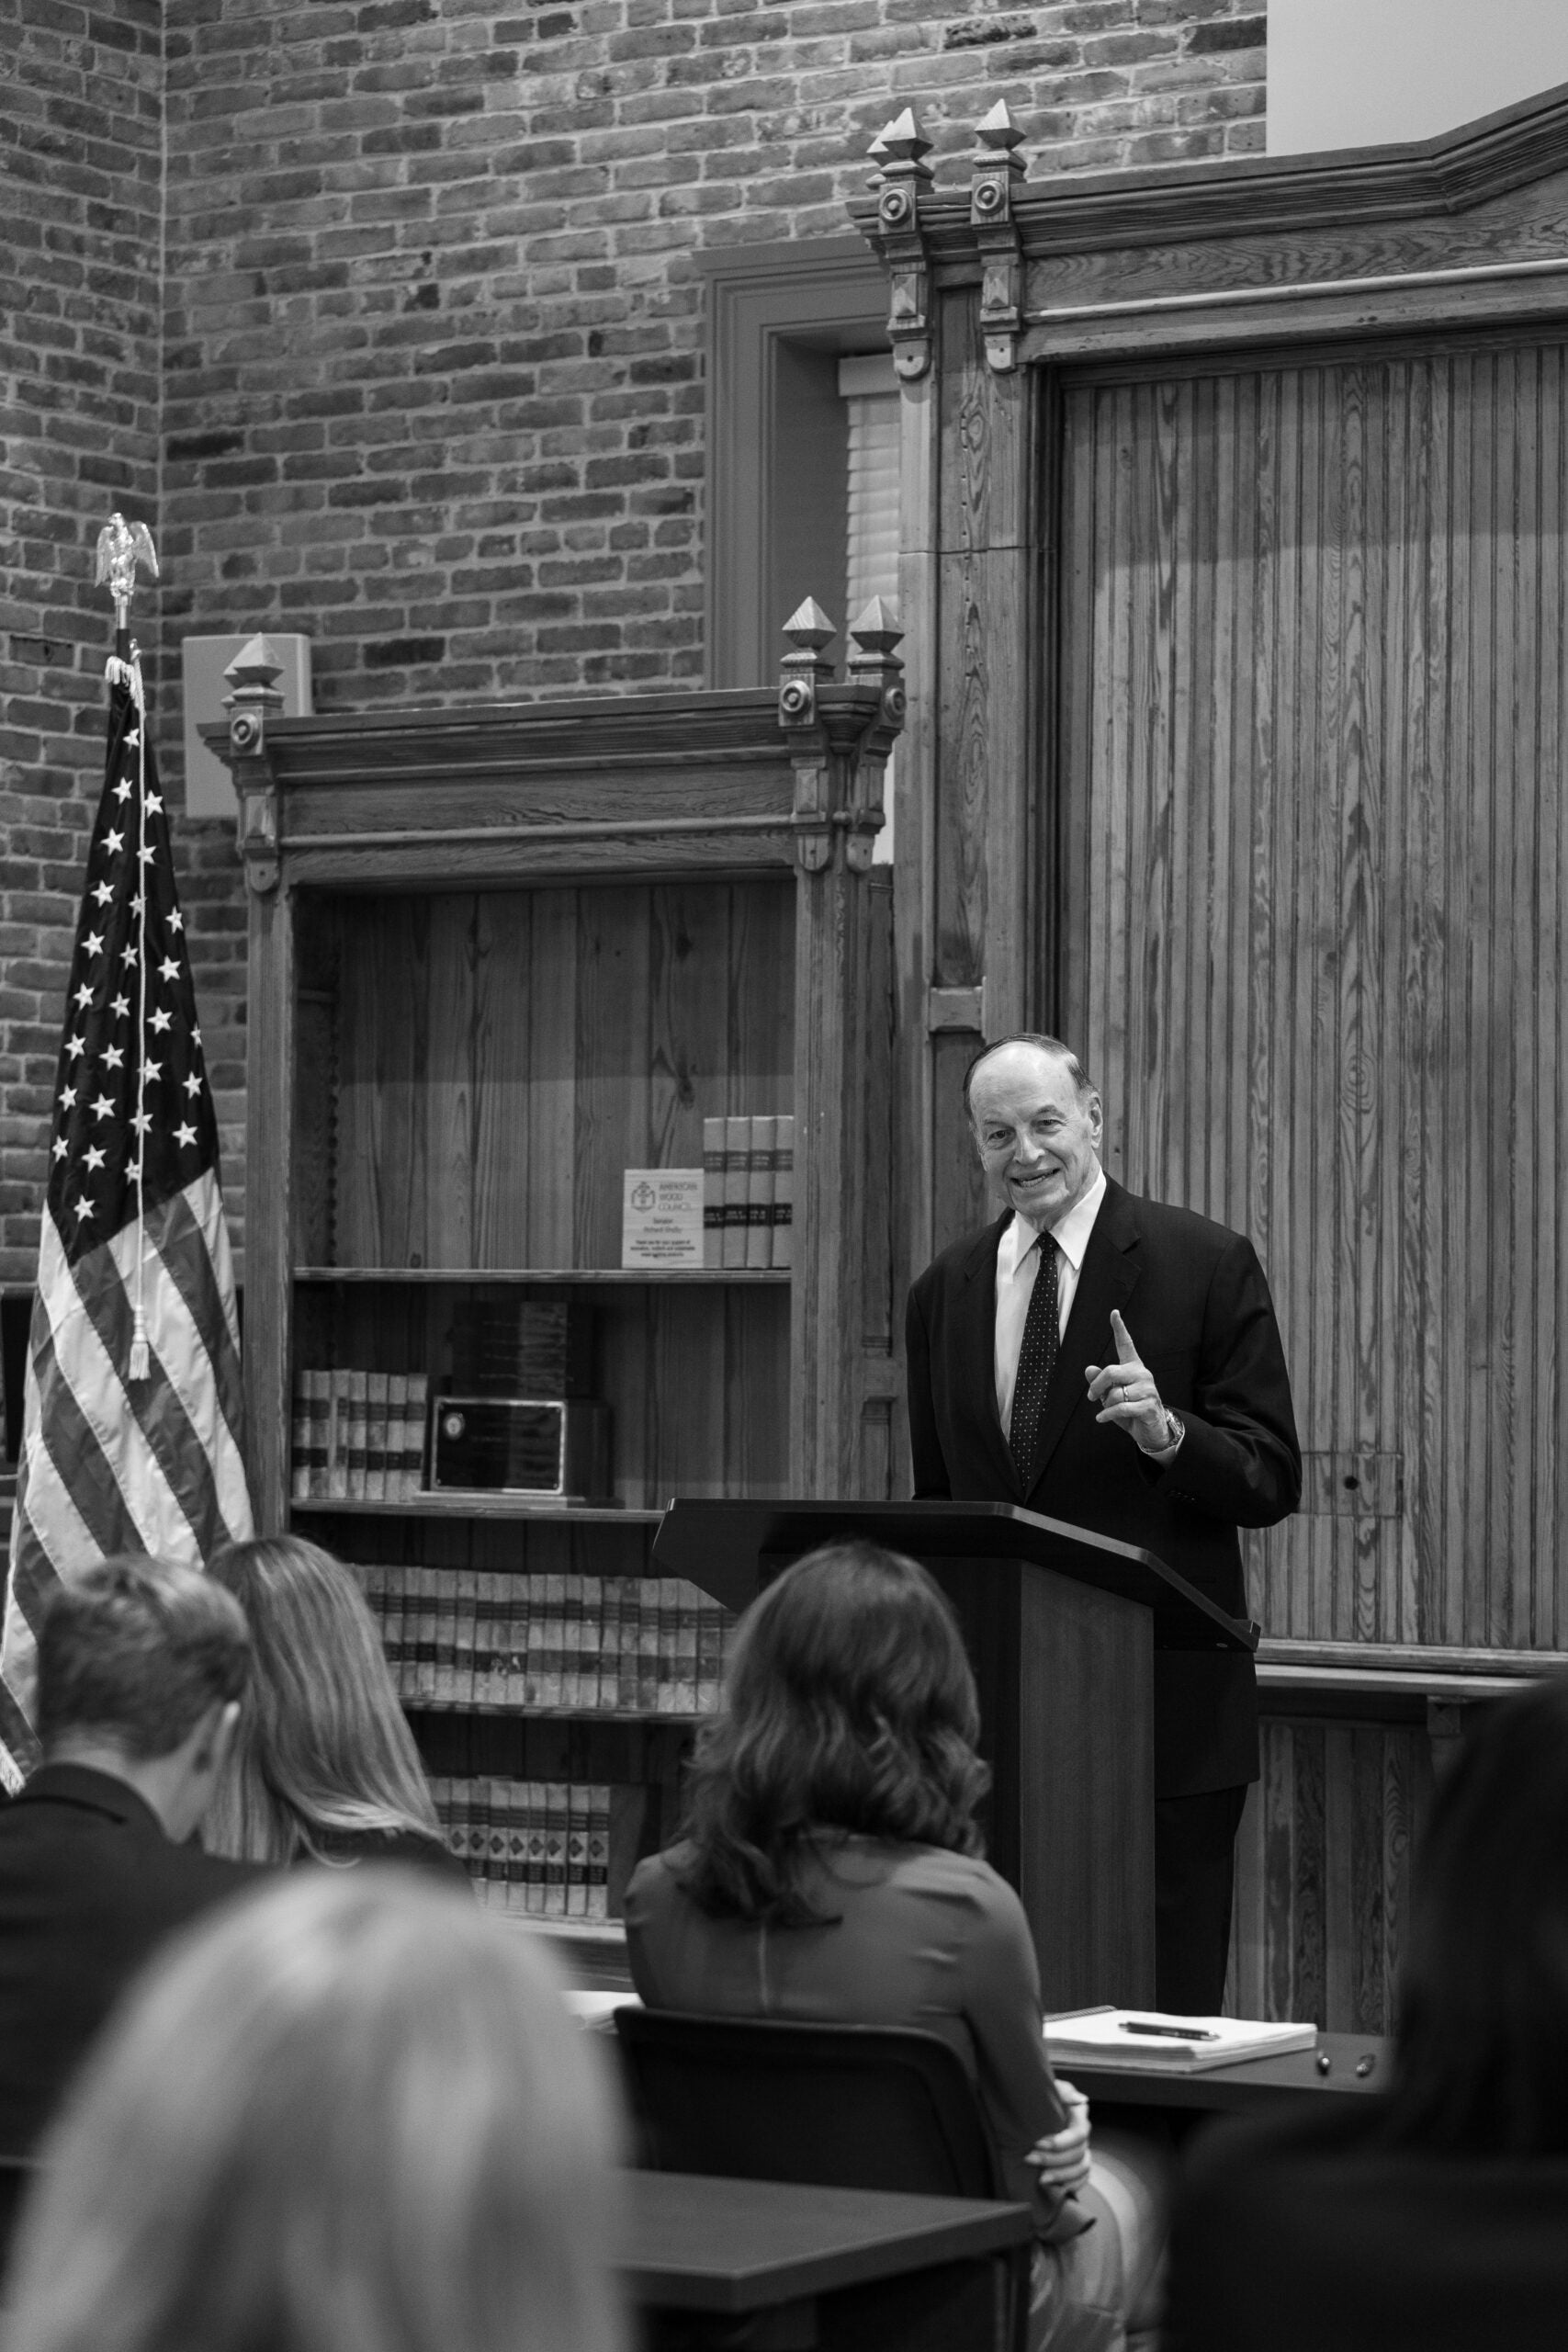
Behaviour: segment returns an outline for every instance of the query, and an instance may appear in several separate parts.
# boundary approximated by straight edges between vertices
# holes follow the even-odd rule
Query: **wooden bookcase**
[[[891,872],[870,860],[886,759],[903,709],[890,639],[859,644],[847,680],[834,681],[809,637],[790,659],[783,689],[330,719],[279,719],[265,678],[241,685],[225,748],[239,790],[250,909],[245,1340],[253,1498],[261,1529],[295,1525],[352,1561],[547,1577],[645,1577],[661,1509],[673,1495],[891,1495],[898,1479],[892,1127]],[[610,1408],[610,1496],[587,1506],[423,1493],[411,1502],[289,1498],[293,1379],[305,1365],[446,1373],[455,1306],[518,1293],[585,1306],[593,1325],[594,1393]],[[700,1167],[704,1116],[786,1111],[797,1119],[794,1272],[621,1272],[622,1173],[626,1167]],[[668,1833],[692,1717],[447,1704],[410,1711],[433,1774],[608,1782],[622,1792],[612,1838],[612,1908],[633,1859]]]

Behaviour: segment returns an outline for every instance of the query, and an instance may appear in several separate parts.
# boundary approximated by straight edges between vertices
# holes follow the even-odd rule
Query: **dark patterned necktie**
[[[1010,1432],[1010,1449],[1021,1487],[1027,1495],[1033,1482],[1040,1429],[1059,1348],[1057,1246],[1049,1235],[1041,1236],[1038,1245],[1041,1260],[1031,1296],[1016,1374]]]

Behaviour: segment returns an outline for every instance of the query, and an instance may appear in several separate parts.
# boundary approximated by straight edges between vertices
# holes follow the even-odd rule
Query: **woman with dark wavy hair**
[[[863,1542],[838,1542],[794,1564],[758,1597],[739,1627],[721,1713],[699,1732],[681,1842],[638,1867],[625,1908],[633,1982],[649,2006],[696,2013],[921,2028],[951,2042],[974,2075],[1010,2191],[1038,2215],[1032,2346],[1114,2346],[1156,2318],[1164,2165],[1161,2151],[1133,2134],[1097,2132],[1091,2155],[1087,2101],[1052,2071],[1043,2039],[1038,1965],[1019,1897],[986,1862],[975,1813],[989,1776],[975,1751],[979,1724],[976,1687],[956,1624],[936,1582],[916,1562]]]

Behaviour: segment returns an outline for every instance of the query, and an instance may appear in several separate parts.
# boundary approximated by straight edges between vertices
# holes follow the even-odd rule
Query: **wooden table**
[[[1032,2225],[1024,2205],[642,2171],[624,2175],[626,2195],[616,2266],[658,2347],[744,2346],[769,2352],[817,2346],[826,2352],[994,2352],[1007,2342],[1007,2315],[1026,2275]]]
[[[1227,2066],[1184,2074],[1168,2073],[1157,2068],[1104,2068],[1064,2057],[1052,2063],[1089,2098],[1092,2112],[1121,2107],[1182,2109],[1201,2113],[1254,2112],[1329,2095],[1374,2096],[1390,2087],[1393,2042],[1378,2036],[1319,2032],[1316,2048],[1244,2061]],[[1370,2056],[1374,2061],[1369,2072],[1359,2075],[1357,2066]],[[1326,2075],[1319,2067],[1320,2055],[1330,2060]]]

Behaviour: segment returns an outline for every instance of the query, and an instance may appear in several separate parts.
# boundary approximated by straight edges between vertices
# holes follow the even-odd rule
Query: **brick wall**
[[[1262,146],[1263,10],[1250,0],[0,0],[0,29],[20,35],[15,73],[0,87],[17,238],[16,334],[0,369],[14,411],[0,487],[16,535],[0,549],[8,841],[0,1066],[5,1120],[0,1281],[30,1279],[46,1117],[85,826],[97,792],[107,602],[89,586],[95,531],[116,502],[154,524],[165,576],[140,627],[163,715],[158,739],[173,802],[179,801],[176,640],[185,633],[294,628],[312,637],[318,708],[701,682],[703,471],[700,251],[841,231],[874,131],[908,103],[935,143],[940,177],[964,178],[975,122],[1000,96],[1024,129],[1032,174],[1249,151]],[[178,850],[233,1194],[242,1113],[243,895],[227,828],[184,825]],[[153,311],[162,220],[164,273],[162,346]]]

